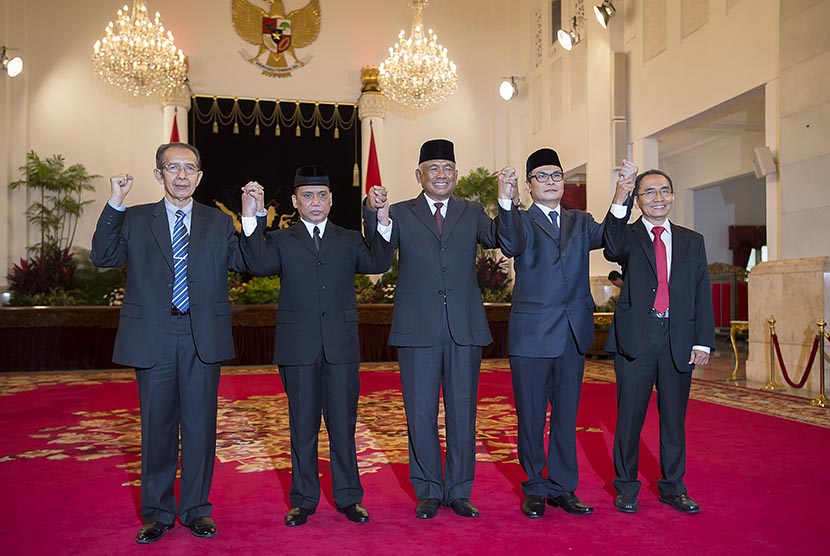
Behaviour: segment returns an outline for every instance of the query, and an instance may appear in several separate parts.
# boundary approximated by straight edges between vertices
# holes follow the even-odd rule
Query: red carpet
[[[58,373],[0,376],[0,476],[4,501],[0,506],[0,545],[5,555],[222,554],[573,554],[656,554],[693,555],[824,554],[827,511],[823,497],[830,457],[830,419],[818,412],[818,426],[697,400],[690,402],[688,425],[689,452],[687,482],[692,496],[702,505],[702,514],[687,517],[656,501],[656,482],[659,477],[656,411],[653,407],[644,431],[641,467],[644,483],[638,515],[622,515],[613,509],[611,445],[615,418],[614,384],[604,381],[609,368],[590,362],[579,415],[581,483],[577,494],[596,509],[593,515],[579,518],[550,507],[542,520],[529,520],[520,513],[522,471],[515,459],[515,420],[508,372],[486,369],[481,376],[479,415],[479,461],[473,499],[483,514],[479,519],[464,519],[443,508],[435,520],[416,520],[406,464],[406,437],[398,378],[391,365],[371,364],[361,373],[363,393],[359,418],[358,447],[371,524],[351,524],[332,507],[328,469],[322,463],[324,499],[307,525],[292,530],[282,525],[290,479],[286,403],[277,375],[273,371],[236,369],[224,373],[220,389],[220,443],[211,499],[220,534],[213,540],[196,539],[180,525],[153,546],[138,546],[133,539],[139,527],[137,393],[131,371]],[[731,388],[696,382],[695,391],[703,398],[712,389],[711,399],[729,399]],[[791,399],[780,395],[772,406],[792,404]],[[491,369],[504,368],[503,361],[485,363]]]

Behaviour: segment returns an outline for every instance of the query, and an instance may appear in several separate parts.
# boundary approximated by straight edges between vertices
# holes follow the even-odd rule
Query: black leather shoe
[[[635,513],[639,510],[638,500],[636,496],[626,495],[621,494],[616,497],[615,502],[615,508],[619,511],[625,513]]]
[[[370,521],[368,512],[359,502],[342,508],[338,507],[337,509],[339,513],[344,513],[349,520],[356,523],[366,523]]]
[[[559,496],[548,498],[547,503],[554,507],[560,507],[568,513],[575,515],[584,515],[591,514],[594,508],[580,501],[578,497],[573,493],[565,493]]]
[[[451,502],[450,506],[457,515],[464,517],[479,517],[479,510],[473,505],[469,499],[465,498],[460,498]]]
[[[416,518],[425,519],[434,518],[437,514],[441,502],[437,499],[428,498],[418,502],[415,511]]]
[[[156,521],[151,521],[144,524],[141,528],[136,537],[136,542],[140,544],[147,544],[155,542],[161,539],[166,531],[172,529],[173,525],[169,525]]]
[[[210,538],[215,536],[217,532],[216,523],[209,516],[204,516],[194,519],[188,526],[192,534],[197,537],[204,538]]]
[[[669,496],[659,495],[659,501],[670,506],[680,512],[688,514],[693,514],[700,513],[700,506],[685,493]]]
[[[544,515],[546,507],[545,504],[545,497],[537,495],[527,495],[522,503],[521,508],[524,515],[529,518],[540,518]]]
[[[291,527],[303,525],[307,522],[308,516],[313,515],[316,510],[299,507],[294,507],[285,515],[285,525]]]

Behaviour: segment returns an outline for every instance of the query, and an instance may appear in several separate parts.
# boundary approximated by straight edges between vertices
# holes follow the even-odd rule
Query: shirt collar
[[[560,220],[561,214],[560,210],[561,208],[561,204],[558,204],[553,210],[546,206],[536,202],[533,203],[548,217],[550,212],[556,212],[558,216],[556,217]]]
[[[300,218],[300,220],[305,226],[309,234],[309,235],[313,237],[313,230],[315,226],[319,228],[321,238],[324,235],[327,222],[327,218],[321,222],[316,224],[312,223]]]
[[[672,233],[671,226],[668,218],[661,224],[653,224],[644,218],[642,221],[648,233],[653,236],[652,229],[658,225],[662,226],[665,230],[664,234],[671,237]]]
[[[448,206],[448,200],[442,201],[435,200],[430,197],[424,192],[424,196],[427,202],[430,212],[434,214],[435,210],[435,203],[443,203],[443,208],[445,211]]]
[[[180,208],[173,205],[166,197],[163,199],[167,212],[175,217],[175,213],[179,210],[185,211],[185,217],[191,216],[194,204],[192,198],[190,201],[185,207]]]

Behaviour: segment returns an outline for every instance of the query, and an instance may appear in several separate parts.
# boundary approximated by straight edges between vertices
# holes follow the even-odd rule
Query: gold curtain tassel
[[[357,162],[354,164],[353,173],[353,187],[359,187],[360,183],[360,171]]]
[[[301,135],[301,129],[299,123],[298,123],[295,130],[295,135],[296,137],[300,137]]]
[[[320,129],[319,125],[316,125],[315,127],[315,131],[314,133],[315,137],[320,137]]]
[[[212,126],[212,133],[214,134],[218,134],[218,123],[215,119]]]
[[[278,137],[281,136],[281,127],[278,121],[275,126],[275,130],[274,134]]]
[[[234,122],[233,130],[233,134],[238,135],[239,133],[239,127],[238,122]]]
[[[260,136],[260,126],[258,122],[255,126],[255,136]]]
[[[335,127],[334,132],[334,137],[335,139],[339,139],[340,137],[339,128],[337,127]]]

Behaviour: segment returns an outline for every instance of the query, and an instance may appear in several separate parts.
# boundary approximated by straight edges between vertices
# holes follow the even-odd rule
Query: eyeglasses
[[[638,194],[639,197],[644,197],[648,200],[654,199],[658,193],[664,198],[666,198],[673,194],[673,191],[667,187],[663,187],[658,190],[656,189],[649,189],[643,192]]]
[[[541,171],[536,173],[529,176],[529,178],[535,178],[538,182],[543,183],[549,181],[562,181],[564,178],[564,174],[558,171],[546,172]]]
[[[197,166],[191,163],[187,163],[183,164],[179,163],[167,163],[161,168],[171,174],[178,174],[183,169],[187,175],[192,175],[196,173],[199,169]]]

